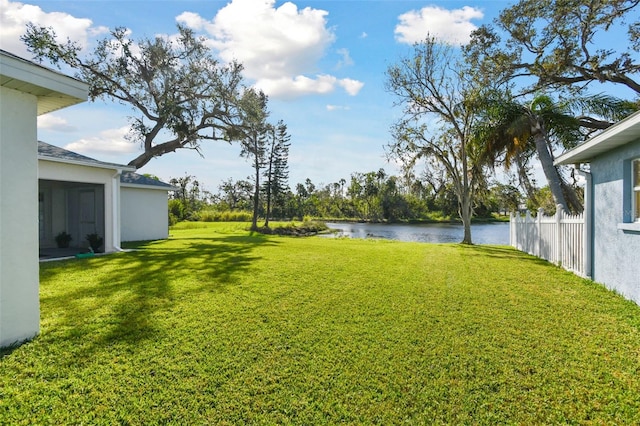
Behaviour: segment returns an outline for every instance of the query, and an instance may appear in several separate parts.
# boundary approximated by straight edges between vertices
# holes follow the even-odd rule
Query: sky
[[[390,127],[400,116],[400,110],[394,107],[394,99],[384,88],[387,67],[411,54],[413,43],[423,40],[429,34],[456,45],[465,44],[474,28],[493,20],[510,2],[501,0],[481,1],[324,0],[318,1],[233,0],[229,1],[193,0],[93,0],[71,1],[55,0],[20,2],[0,0],[0,48],[26,58],[32,59],[20,39],[28,22],[53,27],[60,38],[75,40],[89,50],[113,28],[128,27],[133,39],[177,34],[177,23],[187,26],[206,38],[216,56],[222,61],[237,59],[244,64],[246,81],[263,90],[269,97],[270,122],[284,121],[291,136],[289,163],[291,188],[308,178],[317,186],[349,178],[352,173],[375,171],[383,167],[390,175],[399,173],[398,165],[387,161],[384,146],[390,142]],[[140,145],[125,138],[131,109],[108,100],[96,100],[41,116],[38,120],[38,139],[102,161],[126,164],[140,153]],[[154,174],[163,180],[186,175],[195,176],[205,189],[215,193],[223,179],[245,179],[252,174],[251,164],[239,156],[240,146],[208,141],[202,144],[202,157],[194,150],[180,150],[152,160],[138,172]]]

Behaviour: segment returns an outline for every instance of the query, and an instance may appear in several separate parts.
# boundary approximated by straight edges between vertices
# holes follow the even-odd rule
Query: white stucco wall
[[[37,97],[0,86],[0,296],[0,346],[6,346],[32,337],[39,332],[39,324],[38,212],[37,156]]]
[[[0,346],[6,346],[29,339],[39,333],[39,318],[38,205],[37,116],[86,101],[89,87],[83,82],[55,72],[6,52],[0,50],[0,251]]]
[[[106,253],[118,250],[120,245],[119,212],[117,199],[114,200],[113,194],[118,192],[120,181],[116,170],[78,165],[40,159],[38,162],[38,175],[39,179],[52,180],[70,182],[78,182],[104,185],[103,204],[99,203],[100,207],[104,206],[104,244]]]
[[[152,189],[140,187],[134,187],[121,185],[121,235],[122,241],[138,241],[164,239],[168,238],[168,194],[166,190],[162,189]]]
[[[625,188],[625,178],[628,185],[630,178],[630,159],[640,158],[640,139],[593,159],[591,163],[591,171],[593,179],[593,279],[620,293],[624,296],[640,304],[640,230],[625,229],[624,221],[629,222],[630,188]]]

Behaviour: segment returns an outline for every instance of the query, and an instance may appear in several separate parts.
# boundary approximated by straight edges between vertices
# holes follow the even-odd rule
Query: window
[[[632,164],[632,204],[633,220],[636,222],[640,222],[640,159],[635,159]]]

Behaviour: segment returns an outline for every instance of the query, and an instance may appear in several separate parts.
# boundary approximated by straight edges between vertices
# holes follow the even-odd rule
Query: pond
[[[357,223],[328,222],[326,226],[339,231],[328,236],[356,238],[377,238],[415,242],[442,243],[457,243],[462,241],[464,232],[462,224],[435,223],[431,224],[391,224]],[[509,223],[501,222],[484,223],[472,224],[471,229],[472,239],[475,244],[509,245]]]

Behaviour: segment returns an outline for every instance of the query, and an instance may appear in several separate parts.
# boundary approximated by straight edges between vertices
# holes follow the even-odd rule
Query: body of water
[[[437,243],[458,243],[462,241],[464,232],[463,226],[459,224],[383,224],[328,222],[326,226],[339,231],[331,236],[355,238],[379,238],[403,241]],[[509,223],[499,222],[486,223],[472,224],[471,228],[472,240],[474,244],[509,245]]]

